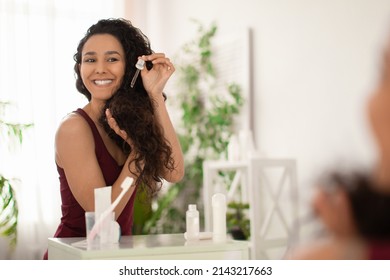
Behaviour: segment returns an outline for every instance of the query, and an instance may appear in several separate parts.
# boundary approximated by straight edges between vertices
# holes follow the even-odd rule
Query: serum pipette
[[[135,73],[131,82],[131,88],[133,88],[140,71],[143,70],[145,63],[145,61],[141,59],[138,59],[138,60],[135,66],[137,68]]]

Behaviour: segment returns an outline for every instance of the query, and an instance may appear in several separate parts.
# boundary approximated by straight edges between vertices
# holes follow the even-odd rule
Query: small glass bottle
[[[199,225],[199,213],[197,209],[195,204],[190,204],[186,213],[186,239],[190,241],[199,240],[199,230],[200,232]]]

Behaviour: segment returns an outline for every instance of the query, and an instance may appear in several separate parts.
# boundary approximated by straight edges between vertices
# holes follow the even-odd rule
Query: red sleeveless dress
[[[79,204],[74,197],[69,187],[65,173],[63,169],[57,165],[57,169],[59,174],[60,190],[62,205],[61,204],[62,215],[60,224],[55,232],[54,237],[86,237],[85,216],[85,211]],[[119,166],[115,160],[110,154],[105,146],[103,141],[92,119],[88,116],[86,112],[81,109],[77,109],[76,113],[80,114],[88,123],[91,128],[93,134],[95,145],[95,152],[99,165],[101,169],[107,186],[111,186],[117,179],[121,171],[123,166]],[[132,235],[133,213],[133,208],[135,195],[135,191],[117,220],[121,228],[121,235]],[[48,251],[45,252],[44,259],[48,259]]]

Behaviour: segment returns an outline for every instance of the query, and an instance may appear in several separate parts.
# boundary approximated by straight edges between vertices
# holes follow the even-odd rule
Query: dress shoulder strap
[[[75,112],[82,116],[87,122],[89,125],[92,131],[95,141],[96,144],[99,144],[104,146],[104,143],[98,130],[94,122],[83,109],[79,108],[75,111]]]

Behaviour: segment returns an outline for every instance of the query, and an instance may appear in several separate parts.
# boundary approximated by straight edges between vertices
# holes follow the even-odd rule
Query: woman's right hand
[[[153,66],[149,71],[146,66],[141,72],[142,79],[145,89],[148,93],[151,98],[159,98],[161,97],[167,82],[176,69],[173,64],[168,57],[166,57],[164,53],[154,53],[149,55],[145,55],[141,57],[139,57],[145,61],[149,61],[152,62]]]

